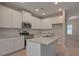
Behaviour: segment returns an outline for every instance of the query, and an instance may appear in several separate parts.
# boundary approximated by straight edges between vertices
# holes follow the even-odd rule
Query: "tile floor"
[[[66,46],[65,48],[63,44],[58,44],[57,56],[79,56],[79,40],[67,40],[66,42]],[[26,56],[27,54],[26,55],[26,50],[24,49],[22,50],[21,50],[9,56]]]

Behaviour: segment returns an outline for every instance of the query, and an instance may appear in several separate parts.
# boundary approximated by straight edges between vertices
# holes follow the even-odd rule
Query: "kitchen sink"
[[[55,35],[53,34],[49,34],[45,35],[42,35],[42,37],[51,37]]]

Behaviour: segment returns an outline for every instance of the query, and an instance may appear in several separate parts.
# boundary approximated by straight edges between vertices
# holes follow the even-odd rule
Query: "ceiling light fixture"
[[[62,11],[62,9],[57,9],[60,11]]]
[[[59,3],[57,2],[53,3],[57,5]]]
[[[39,10],[40,9],[36,9],[34,10],[38,12]]]
[[[42,13],[42,15],[45,15],[45,13]]]

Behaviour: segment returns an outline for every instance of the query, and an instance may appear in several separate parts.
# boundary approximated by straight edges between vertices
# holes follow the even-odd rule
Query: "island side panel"
[[[45,45],[41,44],[41,56],[56,56],[57,51],[56,53],[57,49],[57,40],[54,41],[48,45]]]
[[[31,42],[31,41],[27,41],[26,51],[28,51],[26,52],[28,56],[40,56],[41,54],[40,54],[40,44],[34,42]],[[28,52],[28,53],[27,52]]]

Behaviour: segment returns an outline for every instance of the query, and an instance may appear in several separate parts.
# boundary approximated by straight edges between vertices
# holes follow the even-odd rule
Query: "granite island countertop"
[[[39,37],[36,37],[28,39],[27,38],[27,42],[30,41],[30,42],[34,42],[39,44],[43,44],[48,45],[54,41],[62,37],[63,36],[57,35],[53,35],[55,36],[47,37],[41,37],[43,36]]]

